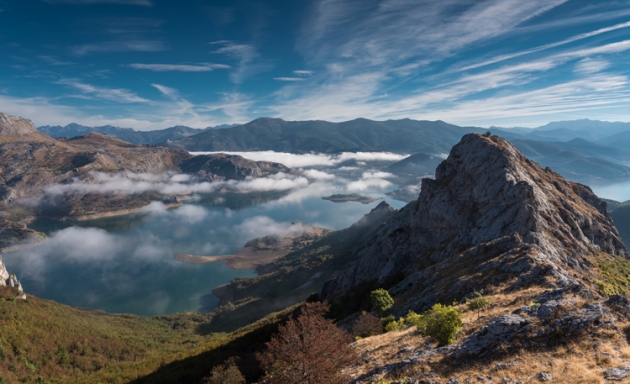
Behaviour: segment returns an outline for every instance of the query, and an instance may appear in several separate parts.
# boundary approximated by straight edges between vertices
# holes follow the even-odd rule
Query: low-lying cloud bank
[[[308,186],[309,182],[306,177],[282,173],[260,178],[247,178],[243,180],[211,181],[201,181],[188,175],[178,174],[151,174],[124,172],[117,173],[112,175],[93,171],[85,179],[75,178],[69,183],[52,185],[48,187],[38,196],[27,202],[32,205],[38,205],[44,203],[54,203],[58,197],[86,194],[90,193],[97,194],[118,194],[122,193],[130,195],[139,194],[151,191],[166,195],[198,194],[211,193],[223,190],[238,192],[252,191],[250,192],[284,191]]]
[[[234,155],[238,155],[251,160],[258,161],[267,161],[281,163],[291,168],[298,168],[318,166],[335,166],[347,161],[352,160],[366,162],[374,161],[393,162],[399,161],[409,156],[388,152],[344,152],[340,154],[324,154],[320,153],[298,154],[270,151],[254,151],[252,152],[191,152],[192,155],[197,155],[223,153]]]

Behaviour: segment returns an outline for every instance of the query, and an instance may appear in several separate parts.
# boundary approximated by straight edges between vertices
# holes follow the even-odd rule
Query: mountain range
[[[163,201],[168,204],[180,204],[175,197],[151,189],[138,193],[128,193],[124,187],[118,185],[109,193],[93,193],[96,185],[111,182],[132,183],[142,177],[167,178],[178,172],[187,175],[191,182],[204,182],[256,178],[280,172],[291,173],[290,169],[281,164],[263,161],[257,162],[235,155],[218,154],[194,156],[186,151],[171,148],[133,144],[116,138],[93,132],[71,138],[54,139],[37,130],[30,120],[0,112],[0,234],[0,250],[11,246],[16,242],[40,237],[25,225],[35,217],[82,218],[127,214],[148,204],[152,201]],[[53,186],[61,190],[48,190]],[[23,204],[13,204],[19,200]]]
[[[481,133],[489,131],[511,141],[530,158],[572,180],[588,183],[605,182],[630,179],[630,123],[581,120],[554,122],[537,128],[461,127],[440,121],[418,121],[409,119],[381,121],[361,119],[338,123],[322,121],[288,121],[272,118],[260,118],[243,125],[226,125],[203,129],[197,129],[181,126],[152,131],[138,131],[110,126],[92,127],[70,124],[64,127],[56,126],[45,126],[37,129],[53,137],[70,137],[91,132],[99,132],[134,144],[167,146],[192,151],[257,151],[270,150],[281,152],[303,153],[307,152],[382,151],[429,156],[444,155],[465,133]]]
[[[99,133],[135,144],[148,145],[155,145],[195,135],[210,129],[220,129],[231,128],[239,124],[225,124],[203,129],[197,129],[179,125],[169,128],[159,130],[143,131],[137,131],[130,128],[122,128],[109,125],[92,127],[72,123],[65,126],[53,126],[47,125],[36,128],[41,132],[51,137],[56,138],[65,137],[70,138],[83,135],[90,133]]]

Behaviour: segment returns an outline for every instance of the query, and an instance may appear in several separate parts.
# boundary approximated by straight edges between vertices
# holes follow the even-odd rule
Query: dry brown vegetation
[[[436,356],[423,360],[421,364],[412,365],[384,379],[393,381],[405,377],[420,378],[422,374],[433,372],[443,379],[456,379],[463,384],[469,378],[474,384],[479,376],[489,376],[496,382],[500,382],[504,377],[526,382],[541,371],[552,375],[556,383],[605,383],[603,372],[607,369],[627,365],[630,358],[630,346],[623,332],[601,329],[595,329],[581,338],[560,339],[554,342],[534,348],[524,348],[517,350],[507,350],[501,354],[477,360],[454,364],[452,360]],[[436,347],[436,343],[416,333],[414,326],[403,330],[391,332],[358,340],[351,345],[361,357],[361,361],[348,371],[355,378],[366,374],[375,368],[387,364],[397,363],[415,352]],[[541,288],[533,288],[508,294],[496,294],[491,297],[493,302],[486,310],[481,312],[481,322],[476,321],[477,312],[467,310],[464,304],[458,306],[464,313],[464,329],[458,336],[458,342],[478,329],[494,317],[510,313],[521,306],[531,304],[535,296],[541,292]],[[577,308],[588,304],[588,299],[575,298]],[[626,321],[618,321],[616,325],[620,329],[630,329]]]
[[[326,304],[318,303],[306,303],[301,308],[300,314],[294,319],[290,319],[286,324],[279,327],[279,332],[268,342],[266,351],[258,356],[262,367],[266,373],[264,381],[270,384],[318,384],[322,383],[337,384],[347,383],[348,377],[341,370],[358,359],[353,350],[349,348],[350,338],[348,334],[335,326],[332,321],[324,318],[329,308]]]

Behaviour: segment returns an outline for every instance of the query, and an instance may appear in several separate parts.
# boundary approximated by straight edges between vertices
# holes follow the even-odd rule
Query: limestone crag
[[[20,282],[15,275],[8,272],[0,256],[0,287],[12,287],[17,289],[23,293],[23,289]]]
[[[339,277],[327,283],[322,290],[322,297],[327,300],[347,295],[359,286],[386,287],[393,296],[404,295],[406,303],[399,313],[405,313],[408,309],[423,310],[436,302],[457,302],[473,291],[504,283],[509,285],[508,289],[516,289],[535,283],[551,287],[567,287],[583,282],[589,285],[593,277],[593,257],[600,252],[628,257],[628,252],[620,240],[604,203],[586,186],[568,181],[549,169],[544,169],[528,159],[512,144],[496,136],[469,134],[453,147],[448,158],[437,167],[435,180],[424,178],[419,198],[403,208],[366,237],[367,241],[356,248],[354,252],[357,261]]]
[[[33,134],[38,132],[32,121],[21,117],[12,116],[5,113],[0,112],[0,135],[7,136],[21,136],[26,135]]]

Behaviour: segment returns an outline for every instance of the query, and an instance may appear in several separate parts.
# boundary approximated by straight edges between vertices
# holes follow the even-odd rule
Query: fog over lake
[[[215,255],[231,253],[239,249],[250,239],[273,233],[283,233],[293,222],[297,221],[332,229],[341,229],[349,226],[380,203],[361,204],[356,202],[337,203],[320,199],[334,193],[357,193],[367,196],[386,199],[395,208],[403,207],[405,203],[387,198],[384,193],[397,188],[395,176],[381,171],[382,167],[405,157],[400,155],[378,153],[374,154],[306,155],[276,154],[296,169],[303,170],[304,182],[287,184],[276,178],[258,181],[253,193],[197,193],[181,207],[167,210],[162,203],[155,202],[133,215],[80,222],[37,220],[29,226],[50,236],[48,241],[37,247],[26,248],[3,255],[8,268],[18,275],[26,291],[30,294],[74,306],[104,310],[108,312],[153,315],[213,308],[219,301],[209,294],[213,288],[240,276],[254,276],[256,271],[233,271],[221,263],[190,265],[175,260],[175,254]],[[127,193],[147,190],[147,180],[124,182],[110,178],[103,181],[110,191],[123,185]],[[173,177],[159,179],[159,189],[167,190],[173,186]],[[273,160],[273,152],[250,153],[257,160]],[[182,185],[175,179],[178,192]],[[204,187],[204,191],[214,190]]]
[[[28,293],[74,306],[104,310],[108,312],[153,315],[213,308],[219,300],[210,294],[213,288],[237,277],[256,275],[252,270],[239,271],[231,270],[222,263],[191,265],[174,260],[176,254],[212,255],[229,254],[241,248],[249,239],[273,233],[282,234],[295,220],[330,229],[341,229],[349,226],[380,203],[361,204],[356,202],[337,203],[320,199],[335,193],[356,193],[370,197],[385,199],[397,209],[406,203],[388,198],[385,193],[398,188],[399,179],[381,169],[406,156],[387,153],[294,154],[265,151],[237,153],[254,160],[277,161],[302,171],[301,176],[286,175],[232,183],[233,193],[218,193],[214,184],[186,184],[177,174],[146,178],[146,174],[130,178],[103,176],[101,190],[135,193],[153,189],[166,193],[181,193],[182,189],[189,188],[193,195],[183,206],[167,210],[162,203],[154,202],[137,214],[81,222],[38,220],[30,224],[31,228],[46,233],[51,238],[42,245],[9,253],[3,256],[8,268],[18,275]],[[590,186],[598,196],[623,201],[630,200],[630,181],[612,184]],[[81,184],[54,188],[83,188]],[[99,187],[90,186],[95,192]]]

